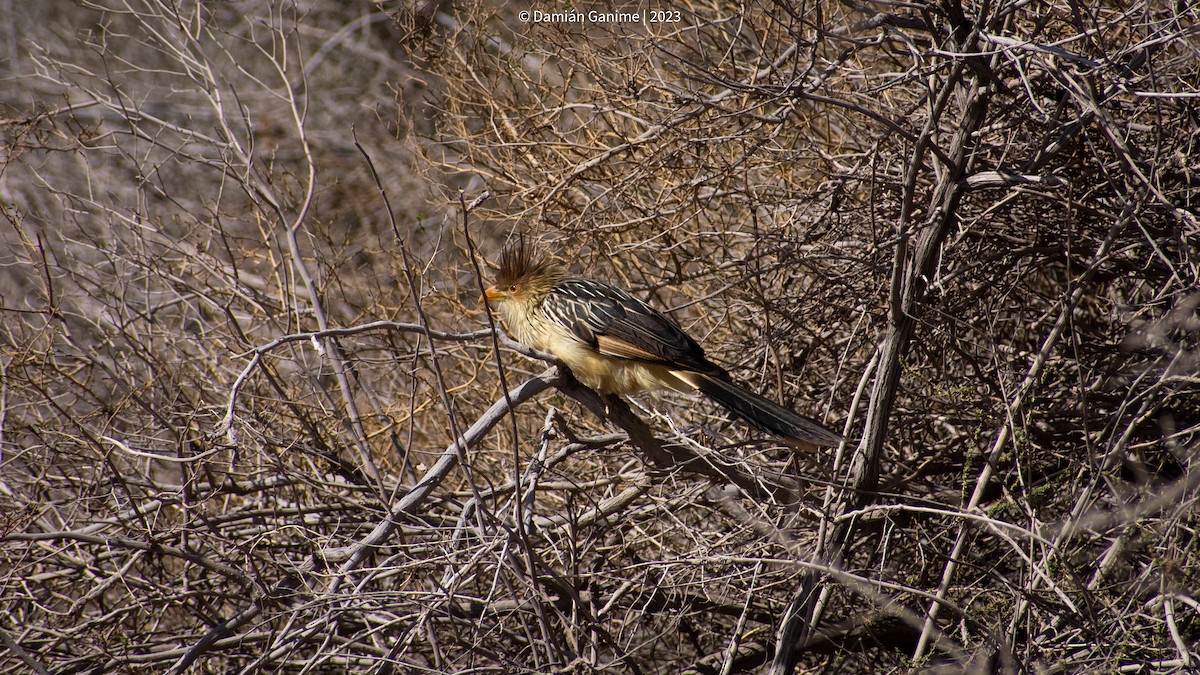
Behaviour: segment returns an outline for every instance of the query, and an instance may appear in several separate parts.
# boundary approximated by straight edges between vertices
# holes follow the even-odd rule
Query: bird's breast
[[[689,392],[695,389],[682,381],[664,366],[632,360],[602,353],[578,337],[566,327],[535,312],[523,312],[506,304],[500,307],[507,328],[519,342],[533,348],[552,354],[567,366],[581,383],[603,394],[626,395],[648,390],[667,389]]]

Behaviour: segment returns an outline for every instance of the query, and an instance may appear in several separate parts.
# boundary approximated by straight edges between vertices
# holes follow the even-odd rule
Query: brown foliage
[[[642,11],[642,21],[528,21],[505,3],[191,3],[115,0],[69,6],[5,2],[18,30],[1,36],[7,89],[0,95],[0,239],[0,669],[41,672],[732,672],[968,670],[1184,671],[1200,662],[1197,519],[1200,337],[1197,200],[1200,55],[1195,9],[1184,4],[787,2],[527,7],[531,11]],[[855,441],[829,453],[798,456],[692,398],[668,394],[605,402],[488,328],[477,265],[521,232],[579,271],[625,286],[673,314],[738,379],[842,430]]]

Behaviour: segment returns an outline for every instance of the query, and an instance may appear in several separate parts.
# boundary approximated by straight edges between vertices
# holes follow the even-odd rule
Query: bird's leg
[[[602,399],[604,403],[606,417],[611,418],[612,414],[612,406],[611,408],[613,394],[602,394]]]

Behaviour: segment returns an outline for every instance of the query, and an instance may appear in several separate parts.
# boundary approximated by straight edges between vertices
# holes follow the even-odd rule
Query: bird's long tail
[[[725,408],[756,428],[794,441],[819,446],[835,446],[844,440],[842,436],[827,429],[816,421],[784,407],[764,397],[745,389],[721,375],[693,372],[676,372],[675,374]]]

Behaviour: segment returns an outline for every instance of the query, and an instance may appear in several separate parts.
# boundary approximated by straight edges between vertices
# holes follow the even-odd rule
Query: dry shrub
[[[134,0],[73,5],[6,2],[25,39],[6,33],[3,127],[0,371],[0,570],[7,614],[0,621],[0,665],[33,672],[341,672],[732,672],[973,670],[1185,671],[1200,660],[1196,522],[1198,400],[1197,43],[1194,8],[1158,3],[703,3],[574,9],[678,12],[678,22],[526,22],[505,4],[183,3]],[[851,441],[834,451],[794,454],[693,398],[666,394],[604,402],[486,330],[476,266],[521,232],[579,271],[626,286],[671,313],[743,382],[844,430]]]

